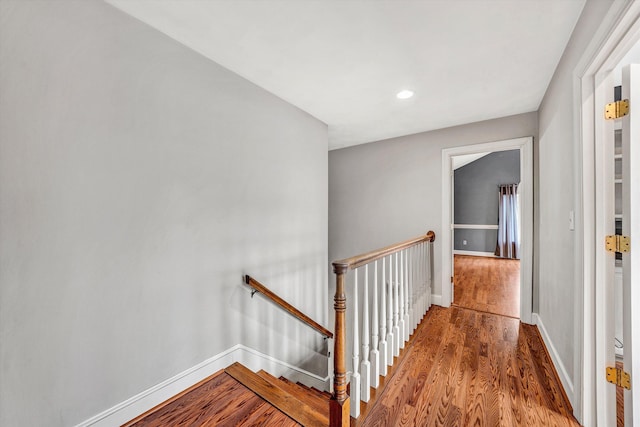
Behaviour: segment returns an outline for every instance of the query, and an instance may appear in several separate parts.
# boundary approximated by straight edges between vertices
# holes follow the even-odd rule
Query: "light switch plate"
[[[575,220],[574,211],[572,210],[570,211],[569,212],[569,230],[573,231],[575,228]]]

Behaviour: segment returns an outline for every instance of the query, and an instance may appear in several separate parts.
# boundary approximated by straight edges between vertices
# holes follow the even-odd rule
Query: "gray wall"
[[[80,422],[239,343],[295,364],[304,363],[322,343],[322,338],[260,298],[251,299],[241,281],[242,273],[251,273],[321,323],[327,324],[327,127],[319,121],[110,6],[97,1],[0,1],[0,347],[0,426],[69,426]]]
[[[575,359],[580,357],[574,348],[574,318],[575,288],[584,286],[574,278],[574,231],[570,231],[568,225],[568,212],[575,209],[574,202],[581,189],[574,186],[574,180],[581,172],[575,167],[579,159],[575,143],[579,138],[579,115],[574,106],[574,84],[576,80],[575,69],[612,4],[613,0],[587,0],[585,7],[544,97],[539,110],[540,131],[539,154],[540,170],[539,193],[539,223],[540,241],[544,243],[544,250],[540,250],[539,264],[535,267],[539,272],[539,307],[537,311],[546,328],[552,342],[568,372],[576,377],[580,375]]]
[[[534,147],[537,140],[537,113],[534,112],[455,127],[336,150],[329,151],[329,260],[335,260],[354,255],[422,234],[431,229],[440,235],[442,220],[442,149],[446,148],[534,135]],[[441,295],[440,243],[436,237],[435,266],[435,294]],[[330,280],[330,296],[336,285]]]
[[[498,185],[520,183],[520,150],[509,150],[500,152],[494,152],[459,168],[454,171],[454,224],[498,225]],[[455,229],[454,234],[454,250],[460,250],[486,252],[495,252],[497,237],[497,230],[475,229]],[[467,242],[466,246],[463,241]]]
[[[488,253],[494,253],[497,242],[497,230],[493,229],[455,229],[453,233],[454,245],[454,250]]]

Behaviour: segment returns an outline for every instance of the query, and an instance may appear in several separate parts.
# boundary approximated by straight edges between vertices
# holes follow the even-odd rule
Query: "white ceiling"
[[[107,0],[108,2],[325,122],[329,127],[329,148],[334,149],[414,133],[537,110],[583,6],[584,0],[186,0]],[[406,88],[416,91],[410,100],[396,100],[395,93]]]

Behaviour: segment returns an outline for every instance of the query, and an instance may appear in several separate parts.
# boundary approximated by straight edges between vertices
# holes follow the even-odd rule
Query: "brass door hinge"
[[[630,239],[628,236],[618,235],[608,235],[605,239],[605,247],[607,251],[612,252],[625,253],[630,252]]]
[[[623,387],[631,391],[631,386],[630,375],[622,369],[614,367],[606,367],[606,380],[611,383],[615,384],[618,386]]]
[[[605,120],[614,120],[620,118],[629,114],[629,99],[624,99],[626,100],[617,101],[607,104],[605,108]]]

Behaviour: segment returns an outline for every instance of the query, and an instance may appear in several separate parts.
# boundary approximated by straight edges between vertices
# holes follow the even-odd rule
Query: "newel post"
[[[342,264],[334,263],[333,265],[336,276],[336,292],[334,298],[335,322],[334,345],[334,388],[333,395],[330,402],[330,426],[337,426],[346,427],[350,425],[350,402],[347,393],[346,368],[346,298],[344,281],[348,268],[348,264]]]

